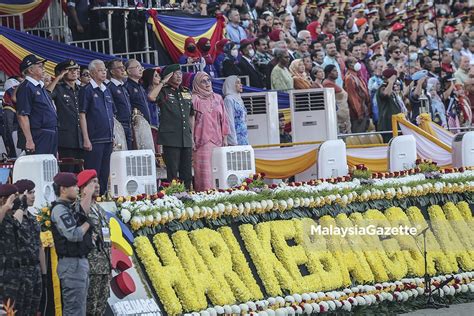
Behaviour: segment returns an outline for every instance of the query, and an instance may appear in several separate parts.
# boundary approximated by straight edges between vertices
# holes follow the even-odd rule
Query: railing
[[[201,63],[190,63],[186,64],[180,64],[180,67],[182,72],[195,73],[199,71],[202,71],[204,67],[203,67]]]
[[[65,15],[59,0],[52,1],[45,14],[39,23],[35,27],[31,28],[25,28],[24,31],[34,35],[59,41],[63,42],[66,41],[70,33],[68,26],[66,13]]]
[[[23,15],[21,14],[13,14],[11,15],[0,15],[0,26],[1,26],[17,30],[22,31],[24,30]]]
[[[117,57],[125,58],[126,59],[135,59],[139,61],[139,62],[157,65],[158,63],[158,53],[155,51],[142,51],[140,52],[133,52],[116,54]]]
[[[102,39],[85,40],[81,41],[72,41],[67,44],[71,45],[85,49],[105,54],[109,54],[111,55],[113,54],[112,43],[112,38],[106,38]]]

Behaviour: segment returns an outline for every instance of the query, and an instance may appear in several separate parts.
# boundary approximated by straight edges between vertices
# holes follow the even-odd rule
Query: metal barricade
[[[106,38],[102,39],[87,40],[79,41],[72,41],[67,44],[93,51],[112,55],[113,53],[112,49],[111,48],[111,38]]]
[[[14,14],[10,15],[0,15],[0,26],[1,26],[21,31],[24,31],[23,15],[21,14]]]

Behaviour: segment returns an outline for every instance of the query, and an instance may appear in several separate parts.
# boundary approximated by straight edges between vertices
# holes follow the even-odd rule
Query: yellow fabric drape
[[[52,276],[53,290],[55,309],[55,315],[58,316],[62,316],[61,294],[60,283],[59,276],[58,278],[57,271],[58,259],[57,254],[54,247],[51,247],[50,255],[51,257],[51,266]]]
[[[11,14],[21,14],[30,11],[36,7],[40,4],[41,4],[42,0],[37,0],[33,2],[28,4],[13,4],[15,5],[9,4],[0,4],[0,12],[10,15]]]
[[[419,115],[420,121],[419,127],[426,132],[431,135],[435,137],[438,137],[432,128],[432,127],[430,123],[432,122],[430,117],[429,114],[425,113],[423,113]]]
[[[304,171],[309,168],[316,163],[317,159],[317,150],[313,150],[301,156],[288,159],[284,160],[271,160],[255,159],[256,167],[256,171],[260,173],[266,173],[266,178],[275,179],[280,179],[287,178]]]
[[[178,48],[181,53],[184,53],[184,49],[185,41],[188,36],[177,33],[170,29],[160,22],[158,22],[163,29],[176,47]],[[216,28],[217,23],[215,23],[209,30],[202,34],[197,36],[193,36],[196,42],[201,38],[205,37],[209,39],[211,38]],[[154,22],[153,23],[153,18],[150,17],[147,22],[152,25],[152,28],[156,36],[159,40],[162,45],[163,43],[161,38]]]
[[[4,45],[6,48],[21,60],[26,56],[31,54],[31,52],[23,48],[2,35],[0,35],[0,44]],[[45,64],[45,70],[49,75],[54,76],[54,69],[57,64],[53,62],[47,61]],[[45,59],[44,57],[37,55],[37,57],[41,59]]]
[[[379,159],[374,159],[360,158],[351,156],[347,156],[347,160],[348,164],[350,167],[354,167],[359,164],[364,164],[370,171],[375,172],[387,172],[388,170],[388,160],[383,158]]]

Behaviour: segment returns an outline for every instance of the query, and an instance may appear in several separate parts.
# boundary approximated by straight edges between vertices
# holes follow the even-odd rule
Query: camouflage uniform
[[[19,248],[22,264],[22,270],[24,274],[24,280],[21,285],[22,293],[24,293],[24,298],[22,303],[21,312],[15,315],[36,315],[39,309],[42,291],[42,282],[41,269],[39,259],[39,251],[42,246],[40,238],[40,234],[41,228],[35,217],[30,212],[26,211],[19,230]]]
[[[104,315],[107,305],[107,300],[110,295],[111,267],[111,263],[110,259],[111,255],[111,243],[104,240],[110,240],[110,230],[108,238],[103,233],[103,228],[109,229],[108,221],[105,212],[98,204],[94,203],[91,207],[91,211],[88,216],[94,225],[93,237],[95,241],[96,246],[88,255],[89,264],[90,268],[89,277],[90,282],[89,286],[87,304],[87,315],[100,316]]]
[[[18,231],[20,227],[20,223],[10,213],[5,215],[4,219],[0,224],[0,302],[5,302],[10,298],[10,304],[15,301],[15,310],[22,306],[22,299],[25,297],[21,291],[20,286],[24,279],[21,267],[21,263],[18,251]]]

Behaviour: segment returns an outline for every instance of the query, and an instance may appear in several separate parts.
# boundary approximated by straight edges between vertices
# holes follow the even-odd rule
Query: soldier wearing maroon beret
[[[92,237],[92,226],[87,217],[86,213],[89,209],[84,210],[81,204],[75,202],[78,195],[77,178],[74,174],[65,172],[60,172],[54,178],[53,188],[58,198],[52,205],[51,219],[52,223],[52,230],[56,251],[58,255],[58,261],[57,272],[61,283],[63,315],[86,315],[87,295],[89,280],[88,276],[89,272],[89,266],[87,258],[88,253],[94,248]]]
[[[0,270],[2,274],[0,278],[0,302],[6,302],[10,299],[10,304],[14,303],[17,310],[21,313],[22,309],[23,301],[25,297],[24,288],[20,286],[24,280],[21,267],[21,261],[18,244],[19,240],[18,235],[18,231],[20,227],[22,218],[22,210],[16,210],[15,201],[18,190],[13,184],[4,184],[0,186]]]
[[[23,217],[19,231],[19,233],[22,237],[19,243],[19,250],[22,261],[24,277],[25,291],[25,298],[22,305],[23,315],[36,315],[39,310],[42,291],[46,286],[46,275],[47,271],[45,261],[45,256],[40,237],[41,227],[39,223],[36,219],[36,215],[29,212],[28,208],[33,206],[35,199],[35,185],[33,181],[25,179],[21,179],[14,183],[20,193],[21,209],[23,213]]]

